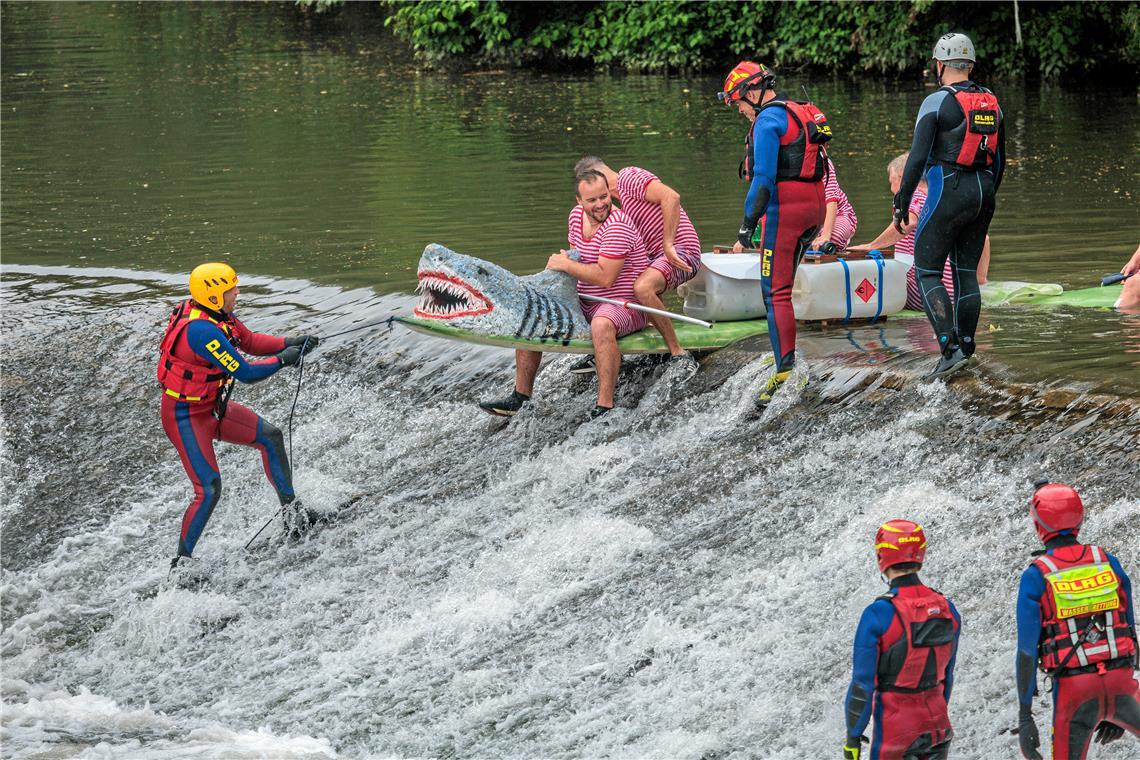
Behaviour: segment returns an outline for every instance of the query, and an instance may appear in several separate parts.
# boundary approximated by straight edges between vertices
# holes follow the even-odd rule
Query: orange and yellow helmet
[[[774,88],[776,79],[774,74],[763,64],[750,61],[741,61],[730,71],[725,80],[723,90],[717,93],[718,99],[730,106],[742,99],[749,90],[756,88],[764,90]]]
[[[192,299],[206,308],[217,310],[222,309],[224,293],[237,286],[238,278],[234,269],[226,263],[212,262],[202,264],[194,268],[189,277],[189,288]]]

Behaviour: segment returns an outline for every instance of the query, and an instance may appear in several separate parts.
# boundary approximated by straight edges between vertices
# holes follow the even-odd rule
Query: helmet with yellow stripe
[[[927,543],[925,534],[921,526],[909,520],[895,519],[882,524],[878,530],[875,540],[875,550],[880,572],[885,572],[890,567],[905,563],[914,563],[921,564],[924,560]]]
[[[214,310],[221,310],[223,306],[223,297],[226,292],[237,286],[238,278],[234,269],[227,264],[218,262],[200,264],[191,272],[189,280],[189,288],[191,296],[198,304]]]

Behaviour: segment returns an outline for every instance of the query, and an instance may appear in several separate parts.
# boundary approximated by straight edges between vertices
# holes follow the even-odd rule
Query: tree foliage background
[[[398,37],[408,41],[424,63],[439,63],[454,59],[476,64],[613,66],[646,71],[721,69],[747,55],[776,67],[796,67],[841,72],[904,73],[922,68],[937,37],[951,30],[970,34],[987,71],[1001,75],[1038,74],[1047,79],[1101,75],[1135,80],[1140,69],[1140,4],[1133,2],[937,2],[930,0],[895,2],[773,2],[765,0],[558,2],[518,2],[507,0],[415,0],[411,2],[384,0],[376,5]],[[299,0],[303,5],[336,11],[338,0]],[[1020,22],[1021,45],[1015,32]]]

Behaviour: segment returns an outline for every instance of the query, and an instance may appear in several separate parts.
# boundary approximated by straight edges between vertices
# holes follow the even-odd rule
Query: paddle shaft
[[[668,318],[677,321],[685,322],[707,328],[713,328],[713,323],[679,314],[644,306],[639,304],[598,296],[583,294],[579,293],[579,297],[583,300],[609,304],[626,308],[631,310]]]
[[[1106,276],[1102,278],[1101,283],[1102,286],[1106,286],[1118,283],[1129,278],[1132,274],[1117,273],[1115,274]]]

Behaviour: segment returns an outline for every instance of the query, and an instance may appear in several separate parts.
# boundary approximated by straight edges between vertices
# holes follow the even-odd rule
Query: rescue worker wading
[[[922,584],[917,574],[926,553],[926,536],[922,528],[910,520],[892,520],[882,524],[875,537],[875,550],[879,567],[891,589],[865,609],[855,634],[853,673],[845,704],[847,737],[842,756],[847,760],[860,760],[863,733],[873,714],[875,726],[869,753],[870,760],[933,760],[947,758],[953,733],[948,714],[961,620],[953,604],[942,594]]]
[[[916,122],[912,146],[894,202],[895,227],[902,233],[909,222],[909,206],[912,195],[925,174],[929,192],[915,228],[914,267],[925,310],[939,343],[941,357],[929,377],[941,377],[964,367],[975,350],[974,336],[982,307],[977,272],[995,206],[995,195],[1001,183],[1004,166],[1004,128],[1002,112],[993,93],[969,80],[976,59],[973,44],[964,34],[947,34],[938,41],[932,55],[939,89],[923,101]],[[955,285],[953,303],[941,281],[943,268],[949,257]]]
[[[776,370],[756,402],[762,410],[782,384],[789,378],[795,359],[796,325],[791,296],[796,267],[825,220],[826,143],[832,134],[824,116],[813,104],[798,102],[775,92],[775,75],[763,65],[744,60],[729,73],[717,98],[734,107],[750,121],[741,176],[750,183],[734,253],[750,247],[762,250],[761,282]]]
[[[251,332],[232,313],[239,292],[235,270],[223,263],[206,263],[195,268],[190,276],[191,299],[179,305],[171,315],[162,341],[157,376],[162,389],[161,410],[162,426],[177,450],[194,488],[194,497],[184,514],[176,555],[171,564],[173,569],[182,557],[190,557],[221,495],[221,482],[213,445],[215,439],[250,446],[260,450],[266,474],[283,505],[294,503],[292,476],[281,431],[242,405],[228,400],[234,378],[244,383],[257,382],[298,361],[319,344],[316,335],[286,338]],[[286,520],[292,530],[298,531],[320,518],[320,514],[302,509],[297,501]],[[245,360],[238,350],[272,358],[255,362]]]
[[[1019,706],[1019,739],[1022,755],[1029,760],[1041,760],[1039,731],[1031,713],[1036,686],[1035,670],[1039,665],[1051,681],[1053,703],[1052,760],[1080,760],[1086,757],[1092,738],[1103,744],[1121,738],[1125,729],[1140,737],[1140,688],[1133,673],[1138,649],[1130,580],[1117,558],[1099,546],[1081,544],[1077,537],[1083,518],[1083,503],[1074,488],[1058,483],[1047,483],[1037,486],[1029,507],[1035,529],[1046,548],[1022,574],[1017,601],[1017,645],[1016,678]]]

